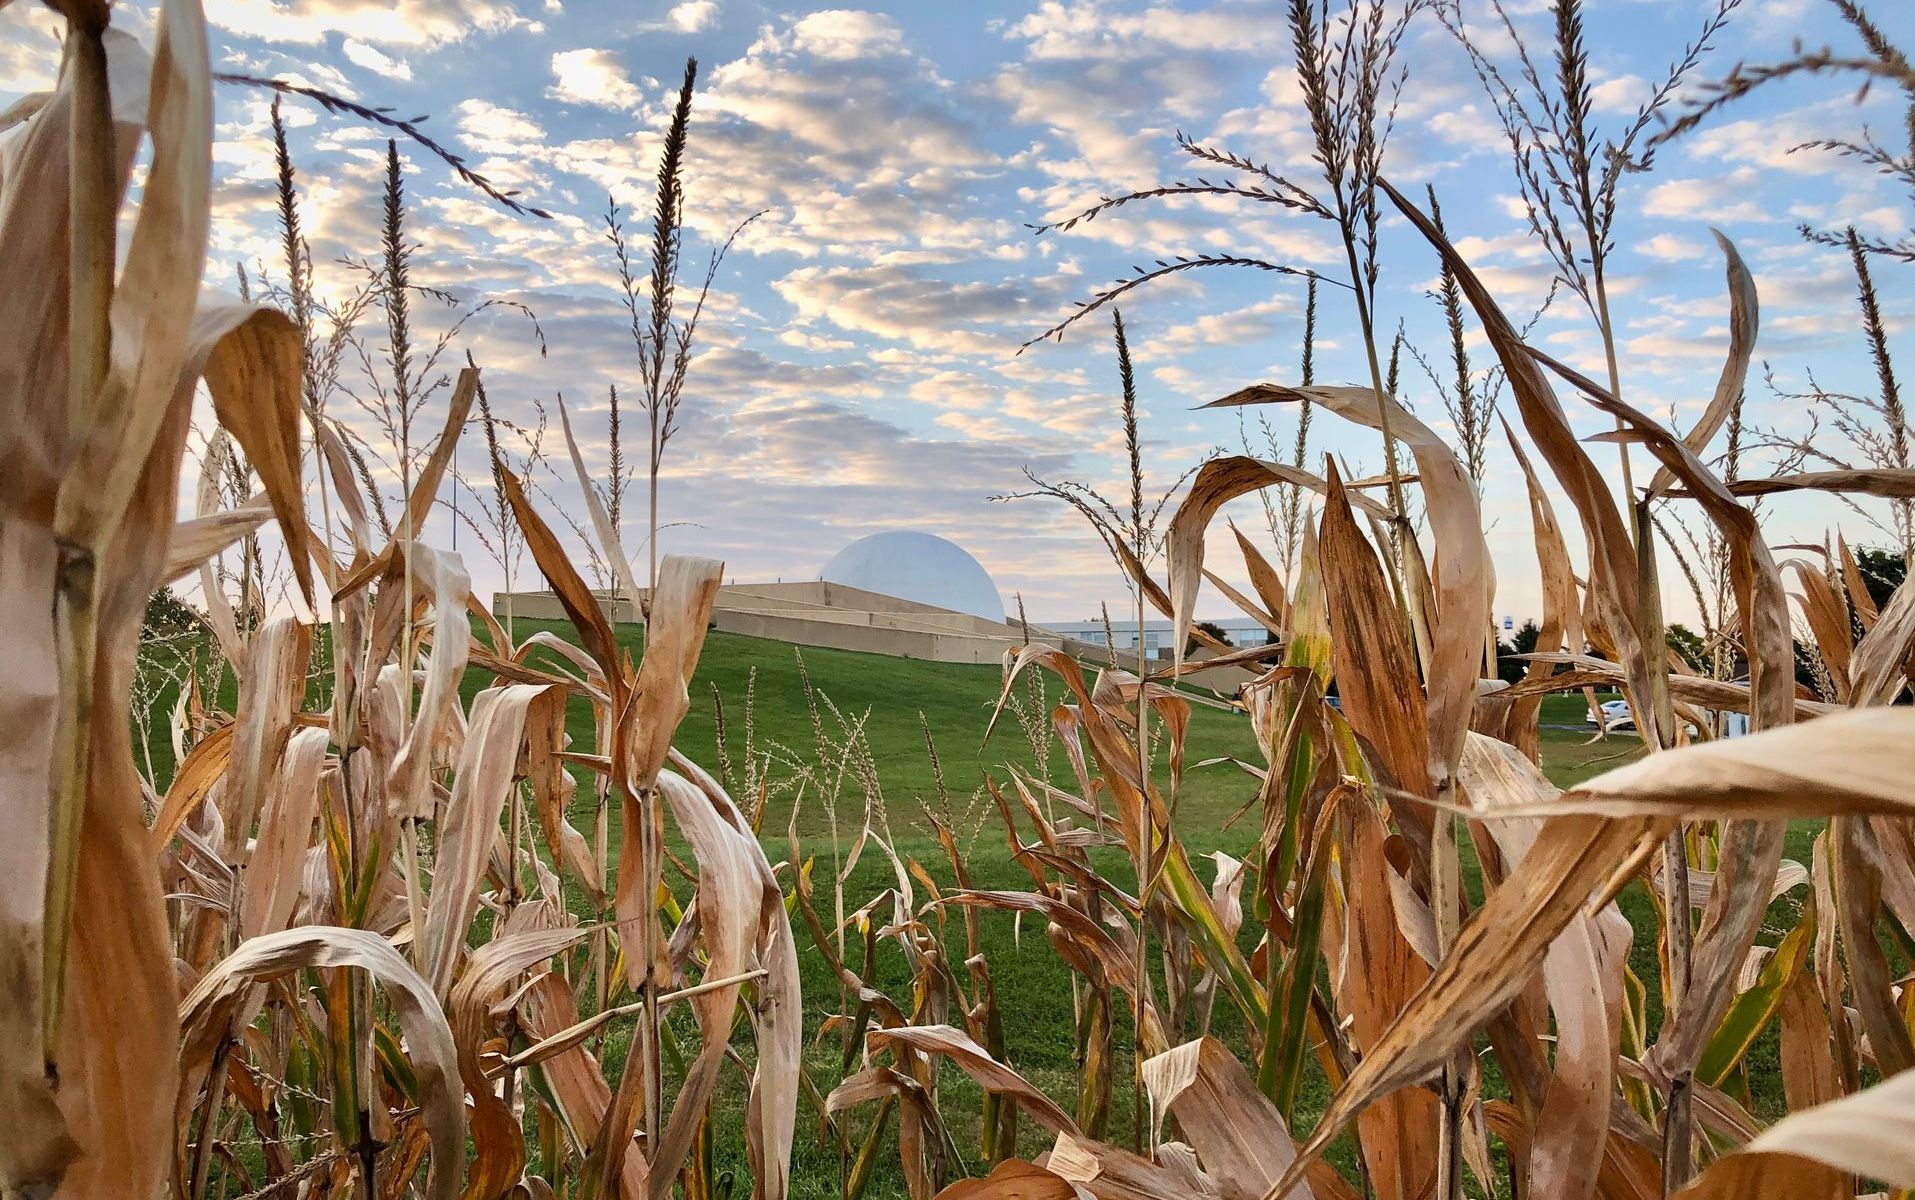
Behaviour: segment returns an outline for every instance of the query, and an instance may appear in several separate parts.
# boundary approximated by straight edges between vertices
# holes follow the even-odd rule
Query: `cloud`
[[[1654,235],[1635,244],[1636,251],[1659,262],[1674,262],[1691,261],[1703,258],[1708,254],[1707,248],[1701,241],[1670,234],[1663,233]]]
[[[1760,198],[1759,173],[1754,167],[1742,167],[1724,175],[1669,179],[1650,188],[1644,197],[1643,210],[1647,215],[1677,218],[1703,218],[1716,223],[1730,221],[1758,223],[1779,220],[1778,216],[1767,210]]]
[[[1200,349],[1254,345],[1269,342],[1282,330],[1300,337],[1302,321],[1300,300],[1280,295],[1239,309],[1200,314],[1188,321],[1178,323],[1151,337],[1143,345],[1143,353],[1133,352],[1139,359],[1150,360]]]
[[[815,353],[825,354],[851,350],[855,348],[855,343],[847,339],[828,336],[809,332],[804,330],[787,328],[779,333],[778,340],[785,345]]]
[[[347,59],[365,69],[379,75],[409,82],[413,77],[410,65],[403,60],[394,58],[369,45],[349,37],[342,45],[342,51]]]
[[[620,109],[635,109],[642,101],[642,91],[631,78],[623,61],[614,51],[592,48],[556,52],[551,59],[551,69],[556,81],[546,94],[565,103]]]
[[[1591,90],[1591,105],[1594,112],[1602,114],[1632,115],[1650,98],[1652,91],[1650,83],[1640,75],[1626,74],[1597,83]]]
[[[477,169],[555,213],[553,221],[522,220],[478,195],[422,150],[404,145],[417,279],[468,297],[524,302],[537,312],[553,357],[541,360],[522,313],[501,305],[469,323],[447,354],[476,353],[499,411],[530,426],[562,385],[591,463],[603,466],[604,389],[634,383],[630,336],[600,215],[608,192],[644,222],[673,83],[694,40],[703,69],[688,160],[687,277],[696,284],[711,246],[761,208],[719,273],[688,384],[685,423],[665,466],[666,549],[722,555],[739,579],[802,576],[871,522],[953,535],[1044,612],[1087,613],[1122,586],[1068,510],[984,502],[1019,485],[1021,467],[1123,490],[1107,314],[1065,341],[1014,357],[1014,347],[1130,264],[1201,250],[1231,250],[1342,275],[1342,247],[1328,226],[1265,206],[1209,197],[1129,206],[1064,235],[1035,238],[1023,227],[1120,189],[1226,170],[1190,160],[1171,140],[1178,128],[1310,183],[1321,177],[1291,67],[1283,0],[1028,0],[1002,21],[974,6],[746,7],[717,0],[666,0],[639,12],[597,0],[233,0],[215,8],[214,50],[222,67],[298,80],[420,114]],[[1786,149],[1799,141],[1896,127],[1891,95],[1830,87],[1809,104],[1763,92],[1663,150],[1654,175],[1624,180],[1610,278],[1633,396],[1652,409],[1708,395],[1725,345],[1721,263],[1702,222],[1720,224],[1742,249],[1764,297],[1764,357],[1848,391],[1873,387],[1845,256],[1796,239],[1794,221],[1894,234],[1908,227],[1904,199],[1866,166]],[[1300,339],[1301,280],[1205,270],[1126,295],[1153,477],[1167,479],[1237,433],[1236,415],[1189,411],[1239,382],[1294,376]],[[1467,60],[1431,22],[1406,43],[1414,74],[1400,105],[1387,170],[1398,181],[1435,183],[1457,245],[1514,320],[1527,319],[1553,272],[1513,190],[1506,147]],[[287,105],[305,225],[325,295],[340,301],[364,281],[341,257],[376,254],[385,132],[295,101]],[[218,89],[215,211],[207,282],[229,288],[235,262],[277,264],[265,95]],[[1444,345],[1428,246],[1386,209],[1378,316],[1425,348]],[[1666,50],[1621,19],[1591,24],[1591,69],[1606,131],[1625,123]],[[57,16],[17,3],[0,12],[0,92],[46,86],[58,64]],[[1332,287],[1319,298],[1318,378],[1368,379],[1345,295]],[[1583,304],[1565,294],[1537,330],[1539,344],[1600,376],[1602,353]],[[1793,0],[1799,10],[1776,40],[1738,24],[1724,54],[1760,62],[1794,37],[1834,41],[1840,24]],[[1370,433],[1319,420],[1310,447],[1376,469],[1381,447]],[[1492,470],[1484,501],[1501,533],[1526,531],[1521,485]],[[115,21],[150,29],[151,0],[116,6]],[[424,304],[414,318],[435,337],[452,318]],[[553,485],[555,505],[576,500],[569,474]],[[1525,29],[1538,25],[1537,0],[1518,0]],[[1414,371],[1406,391],[1428,405],[1435,400]],[[1909,307],[1884,283],[1891,324]],[[1604,421],[1571,405],[1579,431]],[[1472,355],[1492,361],[1471,321]],[[1764,422],[1790,419],[1766,396]],[[1507,591],[1527,587],[1519,560]]]
[[[1666,332],[1640,335],[1625,341],[1624,348],[1632,355],[1647,359],[1693,359],[1714,362],[1721,361],[1726,341],[1726,330],[1711,329],[1694,334],[1670,333]]]
[[[687,158],[688,220],[701,237],[721,241],[745,215],[770,210],[744,233],[738,247],[749,254],[791,253],[807,258],[896,255],[921,263],[967,258],[1003,258],[1028,252],[1014,214],[979,205],[979,185],[1000,168],[971,112],[931,64],[903,50],[896,25],[888,19],[834,10],[765,29],[741,57],[719,63],[705,74]],[[647,112],[648,131],[639,137],[590,135],[559,143],[548,159],[556,169],[590,179],[598,190],[626,198],[652,176],[665,115]]]
[[[934,277],[910,266],[801,267],[774,283],[775,290],[797,311],[801,322],[825,321],[842,330],[903,342],[917,348],[969,353],[1007,355],[1017,347],[1020,332],[1041,327],[1053,305],[1041,301],[1037,285],[1014,279],[983,282],[962,282]]]
[[[410,46],[429,48],[463,40],[474,34],[492,34],[527,23],[511,4],[487,0],[309,0],[294,5],[274,0],[227,0],[212,7],[207,19],[228,32],[269,42],[317,43],[330,33],[343,33],[369,44]]]
[[[544,134],[539,125],[529,114],[494,104],[487,100],[472,98],[462,101],[457,108],[459,128],[467,143],[487,153],[510,154],[525,154],[543,142]]]
[[[0,92],[24,93],[52,89],[57,79],[65,22],[49,8],[36,4],[16,4],[0,10]]]
[[[1872,174],[1873,168],[1864,163],[1849,163],[1829,153],[1801,148],[1806,143],[1832,138],[1850,138],[1861,131],[1869,119],[1897,123],[1901,115],[1894,110],[1891,92],[1875,89],[1858,101],[1851,89],[1835,97],[1801,104],[1782,111],[1703,125],[1685,137],[1686,148],[1692,156],[1742,166],[1754,165],[1804,175],[1824,175],[1832,170],[1849,171],[1859,178]],[[1892,147],[1897,139],[1891,134],[1888,139]]]
[[[716,0],[686,0],[673,6],[667,15],[667,23],[678,32],[693,33],[708,29],[716,23],[719,12],[719,6]]]
[[[856,59],[896,53],[903,49],[903,35],[897,23],[889,16],[864,11],[835,9],[811,13],[798,20],[792,29],[792,44],[799,52],[830,60]]]
[[[1156,4],[1139,11],[1124,11],[1101,0],[1046,0],[1020,20],[1000,26],[1005,36],[1027,42],[1027,56],[1033,59],[1145,58],[1164,49],[1201,50],[1222,47],[1245,53],[1267,53],[1287,47],[1289,34],[1273,4],[1229,4],[1192,8]]]

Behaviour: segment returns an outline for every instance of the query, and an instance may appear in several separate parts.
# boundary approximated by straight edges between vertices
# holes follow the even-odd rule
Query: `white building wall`
[[[1234,646],[1249,647],[1267,644],[1271,635],[1262,625],[1249,618],[1239,617],[1206,622],[1221,627]],[[1095,645],[1106,645],[1106,627],[1100,619],[1072,622],[1042,621],[1043,627],[1065,636]],[[1171,621],[1159,619],[1147,621],[1144,627],[1145,649],[1152,653],[1169,651],[1172,631]],[[1125,623],[1113,616],[1109,631],[1114,647],[1120,650],[1135,650],[1137,643],[1137,626],[1134,620]]]

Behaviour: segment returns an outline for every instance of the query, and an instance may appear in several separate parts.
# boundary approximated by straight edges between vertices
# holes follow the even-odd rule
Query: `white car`
[[[1635,728],[1634,717],[1629,705],[1625,699],[1618,698],[1601,704],[1600,709],[1602,716],[1602,727],[1609,731]],[[1594,724],[1593,719],[1589,723]]]
[[[1603,730],[1611,732],[1621,730],[1635,731],[1636,727],[1633,713],[1626,699],[1619,698],[1600,704]],[[1681,722],[1682,729],[1693,739],[1700,734],[1693,722],[1685,720]],[[1739,714],[1730,714],[1741,718],[1742,726],[1738,731],[1732,726],[1725,736],[1735,736],[1747,732],[1746,719]],[[1594,720],[1586,720],[1590,724],[1594,724]]]

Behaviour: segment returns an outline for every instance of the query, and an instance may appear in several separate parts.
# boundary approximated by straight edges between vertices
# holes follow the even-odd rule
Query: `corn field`
[[[1847,1198],[1915,1191],[1915,585],[1876,602],[1846,541],[1778,550],[1763,533],[1761,497],[1812,489],[1907,509],[1915,470],[1811,461],[1751,478],[1726,468],[1761,324],[1758,278],[1718,234],[1730,321],[1719,381],[1699,419],[1680,432],[1625,400],[1601,269],[1619,164],[1571,136],[1535,174],[1531,216],[1610,345],[1608,379],[1591,379],[1537,349],[1448,238],[1433,201],[1387,179],[1382,155],[1402,28],[1461,9],[1295,1],[1290,18],[1324,180],[1301,184],[1195,142],[1186,150],[1254,181],[1223,190],[1318,223],[1348,252],[1348,278],[1310,277],[1312,307],[1351,301],[1373,378],[1363,386],[1219,382],[1217,406],[1308,413],[1370,432],[1387,466],[1377,479],[1305,453],[1211,457],[1156,509],[1142,494],[1128,350],[1117,325],[1134,490],[1114,505],[1062,488],[1121,567],[1137,607],[1189,638],[1226,504],[1271,493],[1270,538],[1235,535],[1250,590],[1224,593],[1274,635],[1266,648],[1211,647],[1256,676],[1233,698],[1259,755],[1235,764],[1255,853],[1205,859],[1179,820],[1195,660],[1087,663],[1038,643],[1008,657],[993,723],[1058,772],[1008,762],[988,779],[986,814],[1026,883],[975,887],[964,838],[930,812],[943,862],[900,856],[881,812],[867,812],[847,857],[882,856],[895,880],[873,896],[845,895],[851,866],[762,823],[774,784],[760,761],[696,763],[675,747],[724,566],[620,544],[622,477],[595,484],[561,407],[571,485],[545,490],[499,441],[477,362],[435,394],[393,353],[394,497],[320,403],[339,355],[303,282],[290,218],[288,295],[229,300],[201,290],[213,210],[213,74],[198,0],[163,0],[150,52],[87,0],[57,0],[68,25],[58,89],[9,111],[0,147],[0,648],[0,1195],[26,1197],[638,1199],[875,1195],[895,1177],[912,1200],[1414,1200],[1418,1197]],[[1375,312],[1376,224],[1399,217],[1423,239],[1452,308],[1494,351],[1504,424],[1459,367],[1456,446],[1391,393],[1396,358]],[[497,546],[526,556],[566,609],[572,636],[527,635],[479,603],[459,555],[418,538],[471,424],[484,429]],[[676,160],[667,147],[649,279],[610,220],[645,373],[652,494],[698,316],[674,324]],[[1506,449],[1527,480],[1544,617],[1519,683],[1495,679],[1494,574],[1479,498],[1483,454]],[[213,658],[182,673],[170,779],[143,762],[140,623],[156,587],[200,580]],[[1564,792],[1537,765],[1542,697],[1619,688],[1649,753]],[[997,988],[980,929],[997,920],[1070,972],[1068,1007]],[[1068,1023],[1082,1065],[1070,1095],[1043,1091],[1009,1061],[1007,1027]],[[1710,668],[1670,650],[1662,607],[1684,576],[1707,602]],[[1765,1123],[1750,1111],[1750,1048],[1774,1031],[1788,1115]],[[1910,63],[1883,38],[1864,58],[1795,68],[1854,72],[1915,98]],[[645,644],[634,662],[589,579],[642,606]],[[297,604],[269,600],[254,546],[272,526]],[[404,343],[401,285],[329,309],[380,313]],[[864,771],[855,727],[833,745],[815,708],[821,760]],[[1226,261],[1170,264],[1100,292],[1053,335],[1159,274]],[[1789,821],[1824,820],[1808,864],[1783,861]],[[1739,67],[1685,123],[1765,82]],[[1570,123],[1582,82],[1573,28],[1560,58]],[[1570,429],[1579,404],[1614,419],[1595,448]],[[796,1179],[793,1145],[817,1143],[831,1179]],[[1632,926],[1616,898],[1642,885],[1658,921]],[[1797,684],[1798,612],[1824,689]],[[801,959],[835,982],[808,1019]],[[396,155],[388,280],[403,278]],[[1614,152],[1683,133],[1645,118]],[[218,426],[196,464],[188,449],[196,408]],[[1693,562],[1656,529],[1678,519],[1695,531]],[[219,562],[245,547],[237,605]],[[1722,713],[1747,714],[1751,736],[1722,738]],[[590,741],[567,736],[567,713],[590,712]]]

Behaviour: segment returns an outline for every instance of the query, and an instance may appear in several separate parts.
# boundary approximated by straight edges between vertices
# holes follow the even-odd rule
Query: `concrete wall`
[[[1006,649],[1016,650],[1025,640],[1019,628],[835,584],[815,583],[722,586],[714,605],[713,627],[723,631],[809,645],[941,662],[1000,663]],[[564,608],[550,591],[494,595],[493,611],[536,619],[565,620]],[[599,593],[600,605],[609,620],[629,623],[637,618],[630,601]],[[1067,640],[1034,630],[1034,639],[1062,648]],[[1073,644],[1076,653],[1090,648]]]
[[[720,631],[792,643],[929,661],[995,665],[1025,644],[1025,633],[1018,626],[940,609],[835,583],[802,582],[722,586],[715,601],[712,626]],[[535,619],[566,620],[563,607],[551,591],[494,594],[492,611]],[[1239,666],[1186,674],[1182,684],[1230,694],[1255,674]],[[1108,662],[1108,650],[1032,626],[1029,640],[1058,647],[1091,665]],[[599,592],[600,604],[609,620],[622,623],[637,620],[630,601]]]
[[[714,613],[714,627],[722,631],[787,642],[798,645],[834,648],[928,661],[985,664],[1001,664],[1004,652],[1021,644],[1016,641],[826,620],[769,612],[742,610],[721,610]]]

